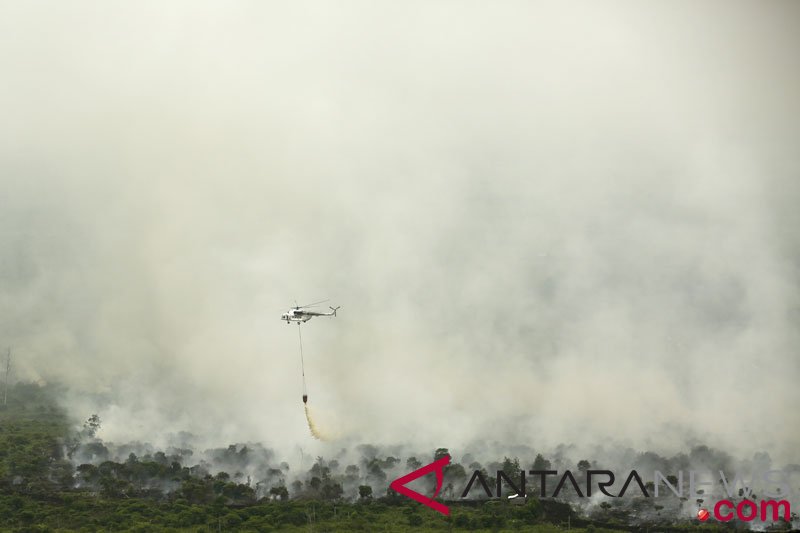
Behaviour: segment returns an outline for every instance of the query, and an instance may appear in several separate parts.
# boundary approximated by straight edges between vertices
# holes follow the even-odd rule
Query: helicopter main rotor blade
[[[321,301],[312,303],[311,304],[307,304],[303,306],[299,306],[297,307],[298,309],[303,308],[305,308],[321,304],[329,301],[329,299],[326,299]]]

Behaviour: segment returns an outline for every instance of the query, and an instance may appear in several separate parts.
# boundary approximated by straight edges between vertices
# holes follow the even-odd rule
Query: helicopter
[[[307,311],[306,309],[328,301],[327,300],[317,302],[301,306],[297,305],[289,310],[281,316],[281,320],[284,320],[288,324],[292,322],[303,323],[316,316],[336,316],[336,312],[340,307],[335,307],[329,306],[332,312],[323,312]]]

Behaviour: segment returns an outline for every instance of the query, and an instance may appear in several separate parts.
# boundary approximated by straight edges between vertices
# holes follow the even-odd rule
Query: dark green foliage
[[[270,490],[270,494],[283,501],[287,500],[289,496],[288,490],[285,486],[281,485],[281,486],[272,487]]]
[[[532,466],[532,470],[542,471],[543,470],[550,470],[552,466],[550,461],[544,458],[541,453],[537,455]]]
[[[408,518],[408,523],[410,526],[417,527],[421,526],[424,522],[424,519],[418,514],[411,514]]]
[[[489,531],[553,531],[559,521],[577,517],[568,504],[531,499],[520,506],[505,501],[463,502],[452,496],[452,484],[460,485],[471,472],[455,462],[446,467],[446,475],[452,515],[448,518],[390,490],[377,497],[372,487],[389,485],[389,475],[396,476],[399,469],[422,466],[416,458],[381,457],[375,446],[361,446],[362,464],[345,466],[319,458],[301,480],[289,475],[289,465],[271,463],[257,484],[242,474],[254,453],[269,459],[271,453],[257,447],[233,445],[211,451],[218,463],[226,465],[227,471],[209,472],[209,464],[185,466],[181,462],[193,454],[188,450],[129,453],[122,463],[113,461],[108,449],[95,437],[102,421],[94,414],[74,433],[64,413],[54,406],[58,389],[18,383],[10,392],[8,409],[0,410],[0,531],[297,531],[443,531],[464,530]],[[520,469],[517,460],[507,459],[503,465],[511,471]],[[69,456],[86,458],[88,462],[74,466]],[[448,452],[442,447],[433,453],[437,459]],[[539,456],[536,461],[542,466],[547,463]]]
[[[438,460],[449,454],[449,450],[446,448],[439,448],[435,451],[434,456],[434,460]]]
[[[359,493],[359,498],[363,500],[371,500],[373,492],[372,487],[368,485],[362,485],[358,487]]]

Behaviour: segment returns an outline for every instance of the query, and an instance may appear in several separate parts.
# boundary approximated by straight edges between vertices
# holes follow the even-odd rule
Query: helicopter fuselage
[[[286,321],[287,324],[294,322],[299,324],[307,321],[316,316],[336,316],[337,307],[330,307],[331,312],[323,313],[312,311],[307,311],[301,308],[292,308],[281,316],[281,320]]]
[[[293,322],[301,323],[306,322],[311,319],[315,315],[310,315],[301,310],[293,309],[285,313],[280,318],[288,323]]]

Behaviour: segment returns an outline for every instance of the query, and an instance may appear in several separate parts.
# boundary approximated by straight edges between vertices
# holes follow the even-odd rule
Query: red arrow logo
[[[435,510],[449,517],[449,508],[443,504],[434,500],[440,491],[443,483],[444,467],[450,463],[450,455],[445,456],[435,461],[393,481],[390,485],[391,489]],[[433,471],[436,471],[436,477],[437,485],[433,496],[429,498],[417,492],[406,487],[405,485]]]

